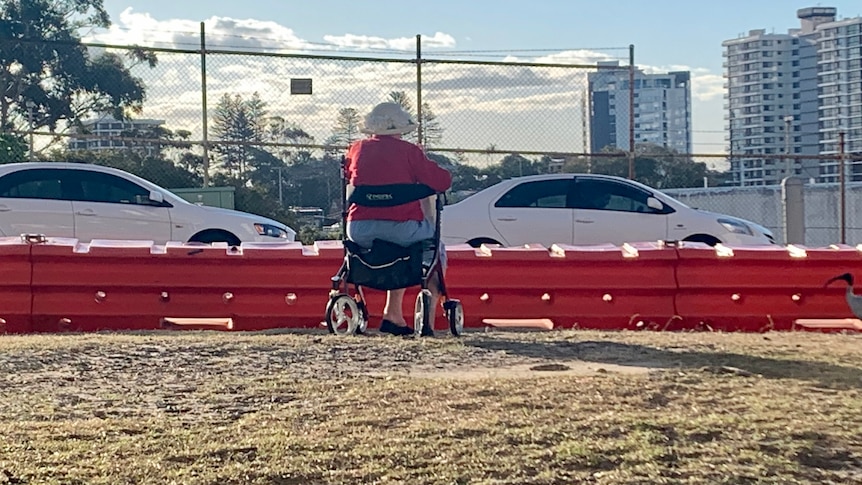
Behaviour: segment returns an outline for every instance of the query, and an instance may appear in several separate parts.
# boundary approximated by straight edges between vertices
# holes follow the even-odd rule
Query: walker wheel
[[[417,295],[414,311],[414,336],[429,336],[433,335],[433,329],[431,326],[432,309],[430,308],[431,304],[431,294],[429,290],[423,288]]]
[[[364,326],[367,326],[367,321],[363,317],[363,312],[354,298],[346,294],[340,294],[329,299],[326,310],[326,322],[329,333],[337,335],[353,335]]]
[[[463,306],[459,300],[448,300],[444,305],[444,309],[449,325],[451,335],[458,337],[463,334],[464,324],[464,315]]]

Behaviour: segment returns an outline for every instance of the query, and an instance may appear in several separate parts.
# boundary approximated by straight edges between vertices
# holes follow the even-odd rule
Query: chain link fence
[[[781,182],[788,174],[803,181],[804,241],[795,241],[814,246],[826,246],[842,242],[856,244],[862,241],[862,183],[851,160],[842,160],[840,155],[800,156],[724,156],[725,164],[741,168],[734,180],[729,172],[716,184],[710,184],[706,178],[702,187],[668,188],[665,192],[691,207],[734,216],[756,222],[773,231],[777,243],[786,244],[786,198]],[[840,182],[840,168],[843,164],[846,177],[843,186]],[[823,178],[833,177],[830,182],[822,183]],[[842,220],[842,191],[844,195],[844,208]]]
[[[389,58],[301,55],[203,49],[142,49],[129,46],[86,44],[91,56],[108,53],[129,68],[131,88],[140,88],[145,97],[120,114],[107,109],[109,99],[75,99],[79,113],[69,125],[46,123],[48,112],[19,110],[12,134],[31,144],[30,158],[106,164],[134,173],[166,188],[179,189],[191,200],[209,200],[193,188],[230,187],[233,208],[272,217],[305,231],[304,238],[325,237],[328,227],[339,222],[341,201],[340,158],[349,144],[363,135],[359,131],[362,116],[380,101],[396,101],[414,114],[421,127],[410,139],[423,145],[433,159],[454,173],[452,202],[508,177],[555,172],[588,172],[628,177],[673,194],[690,205],[751,219],[781,234],[782,228],[780,189],[768,185],[785,173],[820,181],[828,174],[837,176],[838,156],[795,160],[784,173],[786,161],[775,157],[701,156],[663,147],[647,136],[650,121],[633,113],[638,104],[656,101],[637,96],[634,82],[633,47],[617,49],[598,59],[576,53],[566,59],[541,59],[535,62],[458,60],[437,58]],[[817,216],[809,227],[812,241],[836,242],[834,217]],[[811,214],[838,213],[828,196],[811,199]],[[849,238],[857,238],[855,219],[846,223]],[[852,167],[850,181],[862,176],[862,163]],[[760,188],[736,189],[732,185],[766,185]],[[94,77],[90,83],[108,82]]]

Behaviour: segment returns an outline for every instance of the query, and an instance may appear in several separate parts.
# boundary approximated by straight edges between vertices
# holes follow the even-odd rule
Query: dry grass
[[[654,483],[862,483],[862,338],[847,335],[785,334],[758,335],[559,332],[544,334],[498,332],[418,341],[379,337],[338,339],[321,334],[275,333],[263,334],[164,333],[1,337],[0,347],[0,484],[110,484],[133,483],[219,484],[392,483],[631,484]]]

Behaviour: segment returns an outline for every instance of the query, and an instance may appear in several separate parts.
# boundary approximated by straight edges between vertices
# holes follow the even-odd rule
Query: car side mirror
[[[655,210],[660,212],[664,210],[665,208],[664,204],[659,200],[654,197],[648,197],[647,200],[647,206]]]
[[[146,197],[142,195],[136,195],[135,198],[136,203],[140,205],[147,205],[157,207],[170,207],[171,205],[164,200],[164,196],[161,192],[153,190],[155,191],[150,191]]]

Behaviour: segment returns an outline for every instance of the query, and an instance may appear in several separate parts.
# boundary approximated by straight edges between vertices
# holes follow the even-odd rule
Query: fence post
[[[33,111],[36,104],[31,100],[27,100],[25,104],[26,104],[28,115],[28,126],[29,144],[28,161],[33,162],[35,158],[34,143],[34,126]]]
[[[839,161],[839,220],[840,244],[846,244],[846,201],[845,146],[845,134],[843,131],[838,133],[839,139]]]
[[[416,34],[416,63],[417,69],[416,73],[417,79],[417,121],[417,141],[420,146],[422,145],[424,140],[423,131],[422,104],[422,85],[421,68],[422,64],[421,49],[421,34]]]
[[[206,55],[205,38],[205,23],[200,21],[200,40],[201,62],[201,76],[202,98],[202,133],[203,155],[204,168],[203,181],[203,187],[209,187],[209,158],[208,135],[208,124],[207,93]]]
[[[635,75],[634,52],[634,45],[630,43],[629,48],[629,155],[628,153],[629,163],[628,178],[633,180],[635,177],[635,111],[634,105],[635,95]]]
[[[793,177],[786,177],[781,181],[782,199],[782,204],[784,224],[784,240],[785,244],[805,244],[805,222],[804,199],[804,183],[801,178]]]

